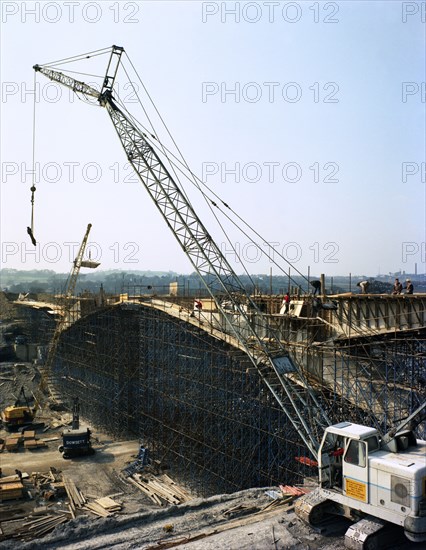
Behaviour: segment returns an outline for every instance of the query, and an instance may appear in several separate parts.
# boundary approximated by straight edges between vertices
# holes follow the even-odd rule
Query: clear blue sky
[[[2,268],[70,270],[71,242],[81,242],[87,223],[92,222],[92,256],[100,256],[103,269],[131,269],[191,272],[191,267],[140,183],[127,180],[126,159],[106,111],[73,98],[65,90],[56,102],[57,89],[39,74],[40,100],[36,106],[35,158],[40,167],[35,206],[35,235],[39,243],[36,258],[25,228],[30,224],[30,178],[22,169],[32,170],[33,97],[30,93],[34,80],[32,66],[118,44],[125,48],[195,174],[204,175],[209,186],[280,251],[284,252],[300,271],[314,273],[375,275],[402,270],[425,272],[425,14],[421,12],[421,2],[226,2],[74,2],[73,12],[61,2],[2,2],[1,55],[2,102],[1,147],[2,166],[1,205]],[[269,273],[270,260],[256,256],[247,239],[228,228],[229,236],[249,262],[247,267],[251,273]],[[106,56],[78,64],[78,69],[89,74],[104,74]],[[141,116],[120,73],[121,94],[129,110]],[[193,198],[200,216],[210,230],[211,221],[204,205]],[[213,234],[225,251],[230,246],[211,228]],[[78,77],[93,82],[93,76]]]

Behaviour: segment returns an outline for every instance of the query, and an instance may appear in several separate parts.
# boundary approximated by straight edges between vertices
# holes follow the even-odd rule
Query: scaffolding
[[[93,425],[119,438],[137,437],[163,465],[171,466],[196,494],[208,495],[251,487],[300,482],[304,476],[316,473],[294,458],[308,455],[302,441],[264,385],[246,355],[200,323],[173,316],[149,303],[133,301],[104,307],[80,319],[63,332],[52,374],[53,382],[66,401],[80,397],[82,413]],[[319,325],[316,319],[288,319],[283,325],[282,333],[291,353],[306,367],[309,377],[330,417],[337,422],[343,419],[375,426],[384,431],[424,399],[424,384],[426,379],[425,342],[416,335],[364,341],[347,340],[338,347],[326,342],[318,346]]]
[[[66,401],[79,396],[83,415],[99,428],[120,437],[136,436],[152,450],[158,460],[174,466],[182,478],[200,495],[249,487],[275,484],[299,475],[299,468],[293,457],[305,453],[302,443],[290,427],[284,414],[266,390],[244,353],[218,340],[201,329],[169,316],[164,312],[141,305],[125,303],[103,310],[82,319],[63,333],[53,372],[54,382]]]

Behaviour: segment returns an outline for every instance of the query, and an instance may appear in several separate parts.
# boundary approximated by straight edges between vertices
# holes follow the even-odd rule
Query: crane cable
[[[170,160],[167,155],[167,148],[163,144],[159,138],[152,121],[140,98],[138,93],[123,63],[122,62],[121,66],[128,80],[145,115],[149,124],[150,124],[153,137],[158,143],[161,147],[163,151],[164,156],[169,162],[172,167],[173,172],[177,180],[181,186],[181,191],[192,208],[189,198],[186,193],[182,186],[181,182],[178,175],[175,170]],[[147,93],[142,81],[139,76],[135,69],[126,52],[125,54],[131,66],[136,74],[144,89],[146,93]],[[125,107],[124,103],[120,99],[120,103],[122,107],[126,110],[127,114],[130,114]]]
[[[159,139],[157,133],[152,137],[160,144],[166,158],[174,166],[195,186],[205,199],[217,222],[224,234],[247,275],[251,280],[244,263],[241,259],[234,246],[222,225],[213,211],[212,206],[215,207],[255,246],[286,275],[290,275],[273,259],[274,258],[263,249],[261,245],[248,235],[237,222],[230,217],[218,204],[201,189],[202,186],[215,196],[220,202],[250,230],[258,237],[262,239],[261,235],[249,224],[204,182],[195,174],[193,173],[154,102],[145,85],[129,57],[126,51],[125,54],[126,57],[143,88],[147,96],[173,143],[182,160],[172,153]],[[292,264],[278,251],[274,249],[274,252],[279,256],[302,277],[305,281],[309,283],[308,278]],[[164,149],[189,173],[190,177],[172,161],[168,157]],[[125,72],[127,77],[133,88],[139,102],[146,115],[147,114],[126,70]],[[145,127],[132,116],[133,119],[143,128]],[[289,278],[299,287],[301,286],[291,277]],[[149,121],[152,128],[153,124]]]
[[[201,185],[206,189],[227,209],[247,227],[251,231],[264,242],[268,242],[234,210],[189,168],[186,162],[183,162],[154,135],[150,134],[149,130],[129,112],[121,100],[117,99],[119,104],[133,122],[146,132],[143,136],[160,155],[162,153],[152,139],[161,145],[162,149],[166,149],[167,153],[175,160],[171,160],[166,154],[165,157],[188,181],[193,184],[204,197],[208,204],[213,206],[233,225],[282,272],[298,287],[301,288],[300,284],[292,277],[285,270],[274,258],[274,254],[280,257],[302,277],[305,281],[309,283],[309,279],[278,251],[274,247],[272,255],[268,252],[245,231],[231,216],[204,191],[201,189]],[[248,273],[244,263],[241,259],[226,233],[224,229],[222,228],[235,255],[239,260],[245,272],[254,285],[251,277]],[[192,177],[192,181],[184,170],[185,168]],[[198,183],[193,183],[195,179]],[[223,226],[218,222],[221,228]]]
[[[61,65],[74,62],[84,60],[82,59],[87,59],[101,55],[109,53],[111,49],[111,47],[96,50],[82,54],[46,63],[39,66],[45,67],[49,67],[47,66],[53,67],[57,65]]]
[[[33,245],[36,246],[37,242],[34,233],[35,195],[36,189],[35,153],[36,143],[36,104],[37,100],[36,96],[37,92],[36,87],[37,70],[34,73],[34,89],[33,116],[32,141],[32,182],[30,190],[31,192],[31,219],[30,226],[27,227],[27,232]],[[109,49],[103,49],[101,50],[97,50],[80,55],[52,62],[46,65],[54,66],[90,58],[108,53]],[[98,76],[96,75],[90,75],[86,74],[86,76]],[[74,72],[73,70],[68,72]]]
[[[31,193],[31,222],[30,227],[27,227],[27,232],[29,235],[32,243],[35,247],[37,243],[34,235],[34,211],[35,193],[36,189],[35,184],[35,147],[36,139],[35,141],[36,131],[36,92],[37,94],[36,85],[36,72],[34,72],[34,91],[33,114],[33,125],[32,148],[32,184],[30,189]]]
[[[228,214],[200,187],[202,186],[221,202],[220,203],[242,222],[247,228],[255,234],[258,239],[263,237],[249,224],[204,182],[193,173],[165,122],[128,54],[124,52],[127,60],[130,65],[161,122],[169,136],[179,155],[180,159],[168,148],[162,143],[126,69],[123,64],[121,65],[142,109],[151,127],[151,131],[147,130],[127,109],[117,94],[115,98],[131,119],[148,132],[161,148],[161,152],[168,162],[188,203],[190,204],[189,198],[184,189],[176,170],[186,177],[189,182],[201,193],[234,253],[250,280],[254,284],[245,265],[225,229],[213,209],[214,207],[223,215],[255,246],[281,271],[291,279],[297,286],[301,287],[273,258],[274,253],[282,259],[309,284],[309,279],[281,254],[274,248],[271,255],[257,242]],[[108,53],[110,48],[94,51],[44,64],[43,66],[52,68],[59,65],[81,61]],[[99,75],[84,73],[78,73],[87,76],[99,77]],[[181,168],[168,156],[170,155],[183,167]],[[79,71],[65,70],[65,72],[75,73]]]
[[[176,179],[180,184],[179,189],[190,207],[195,211],[179,177],[177,171],[181,173],[190,183],[194,184],[183,170],[173,160],[169,158],[168,154],[175,158],[180,165],[185,166],[161,141],[149,117],[136,91],[135,92],[141,106],[152,128],[150,131],[128,111],[121,99],[117,96],[117,102],[135,126],[142,130],[146,130],[142,133],[151,146],[159,155],[163,155],[172,169]],[[208,206],[229,243],[235,255],[253,286],[254,282],[249,274],[245,265],[233,244],[230,240],[222,224],[213,210],[212,206],[213,202],[209,198],[197,185],[196,187],[201,193]],[[187,170],[191,172],[188,166]]]
[[[160,140],[156,131],[154,130],[155,136],[153,136],[162,148],[164,156],[172,167],[174,173],[180,185],[181,190],[189,202],[188,198],[181,182],[175,169],[179,170],[188,180],[193,185],[198,189],[229,244],[236,258],[240,263],[246,275],[254,287],[255,284],[234,244],[230,239],[226,231],[213,208],[215,204],[202,190],[196,180],[195,176],[191,170],[184,156],[176,142],[168,127],[146,87],[130,58],[126,52],[124,52],[127,59],[138,79],[143,89],[161,122],[182,160],[179,160]],[[171,154],[188,172],[192,176],[192,180],[172,161],[167,157],[167,152]],[[130,83],[138,99],[139,103],[146,115],[146,111],[129,76],[122,63],[123,68]],[[152,122],[148,119],[153,129],[154,129]]]
[[[220,197],[199,178],[193,173],[165,122],[128,54],[124,52],[130,65],[161,122],[169,136],[179,155],[180,159],[160,140],[152,122],[141,100],[125,67],[121,65],[143,111],[151,127],[151,130],[146,129],[127,109],[117,94],[116,97],[118,102],[132,120],[149,133],[161,148],[160,152],[164,155],[172,170],[188,203],[191,204],[178,175],[177,170],[200,192],[217,222],[235,255],[252,284],[254,283],[241,257],[215,212],[214,208],[227,218],[233,225],[247,237],[252,244],[258,248],[261,252],[299,287],[301,286],[272,258],[274,253],[280,257],[304,279],[308,281],[305,275],[301,272],[282,255],[275,248],[271,255],[257,242],[230,216],[200,187],[202,186],[215,196],[225,208],[229,210],[235,216],[259,238],[263,237],[240,216]],[[94,51],[44,64],[43,67],[52,67],[84,60],[108,53],[109,48]],[[83,73],[78,74],[96,77],[100,75]],[[182,167],[181,169],[169,156],[170,154]],[[74,73],[79,71],[64,70],[68,72]],[[75,94],[80,100],[79,94]],[[90,104],[92,102],[85,100]]]

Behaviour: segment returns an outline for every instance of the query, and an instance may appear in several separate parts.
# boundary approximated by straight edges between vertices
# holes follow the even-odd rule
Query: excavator
[[[376,429],[348,422],[332,422],[297,358],[289,353],[278,332],[268,326],[268,338],[263,338],[262,313],[221,250],[194,210],[191,203],[163,160],[156,137],[146,133],[141,125],[121,107],[120,99],[114,87],[124,48],[112,45],[105,75],[99,90],[59,70],[60,62],[32,67],[35,71],[68,88],[84,99],[95,99],[100,107],[106,109],[130,164],[195,269],[224,319],[225,328],[245,352],[271,396],[286,415],[290,424],[299,435],[318,465],[320,484],[319,489],[301,501],[297,511],[300,517],[312,524],[318,523],[325,513],[338,511],[356,522],[344,538],[347,548],[368,550],[381,547],[380,537],[386,524],[402,526],[408,539],[419,542],[426,542],[426,442],[417,440],[414,434],[415,422],[423,418],[424,404],[410,416],[406,431],[399,425],[391,434],[381,437]],[[223,305],[230,302],[233,306],[232,311]],[[252,313],[256,314],[256,323],[252,322]],[[87,59],[89,55],[83,54],[79,59]]]
[[[45,399],[45,393],[52,364],[55,356],[61,333],[67,326],[69,322],[69,313],[73,303],[70,299],[74,294],[78,277],[81,267],[95,268],[101,264],[88,260],[83,260],[84,253],[86,248],[89,235],[92,225],[88,224],[87,228],[71,271],[64,295],[64,302],[62,310],[62,314],[56,326],[54,334],[49,347],[47,358],[42,370],[42,374],[40,382],[34,396],[35,400],[35,404],[32,408],[30,406],[23,387],[14,405],[6,407],[1,413],[1,419],[6,429],[10,431],[15,430],[25,425],[29,425],[33,423],[38,410]]]
[[[58,450],[62,455],[64,459],[94,454],[95,451],[92,446],[91,439],[91,430],[88,428],[80,428],[80,424],[79,413],[80,411],[78,398],[74,398],[73,416],[71,428],[64,430],[62,434],[62,445],[58,446]]]
[[[19,394],[14,404],[14,405],[6,407],[1,413],[1,419],[6,430],[11,431],[15,431],[24,426],[32,424],[37,411],[37,404],[33,407],[30,406],[28,399],[25,393],[24,387],[22,386]]]

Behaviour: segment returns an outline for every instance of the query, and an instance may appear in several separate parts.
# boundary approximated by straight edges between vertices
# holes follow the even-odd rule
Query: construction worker
[[[409,280],[407,277],[406,281],[406,284],[404,288],[407,291],[404,293],[409,294],[413,294],[413,285],[410,278]]]
[[[362,294],[366,294],[368,291],[369,285],[370,285],[369,281],[365,280],[357,283],[357,286],[359,286]]]
[[[311,281],[310,283],[313,287],[314,288],[314,292],[313,294],[314,296],[318,293],[316,292],[320,293],[321,287],[321,281],[317,280],[313,280],[315,281]]]
[[[392,294],[397,295],[401,294],[402,288],[402,284],[400,283],[398,278],[395,278],[395,280],[393,288]]]
[[[288,314],[289,310],[290,298],[289,292],[287,292],[284,297],[283,300],[282,305],[285,306],[283,314]]]
[[[193,311],[192,312],[190,316],[190,317],[194,317],[195,316],[195,312],[198,312],[198,316],[200,316],[203,306],[202,301],[196,298],[194,301]]]

